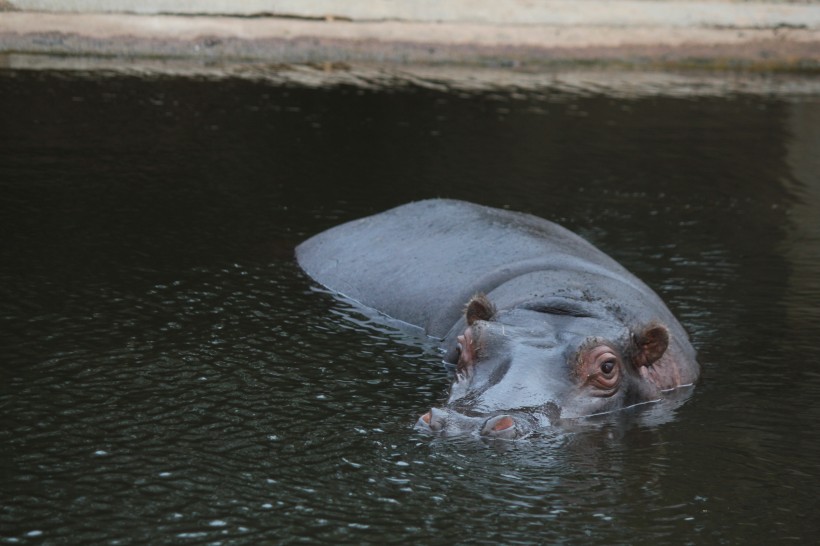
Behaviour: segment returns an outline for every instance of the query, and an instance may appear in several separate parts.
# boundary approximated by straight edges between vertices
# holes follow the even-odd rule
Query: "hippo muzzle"
[[[433,408],[418,419],[415,428],[419,431],[438,434],[442,436],[477,436],[487,439],[517,440],[527,436],[536,428],[533,415],[505,413],[489,416],[479,416],[471,417],[449,409]]]

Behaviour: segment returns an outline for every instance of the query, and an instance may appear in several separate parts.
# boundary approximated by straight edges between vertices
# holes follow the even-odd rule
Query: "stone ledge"
[[[44,13],[9,11],[0,14],[0,53],[13,53],[141,58],[163,57],[208,60],[277,63],[320,63],[327,62],[405,64],[410,63],[446,63],[522,67],[566,63],[594,63],[661,66],[749,67],[761,69],[820,70],[820,28],[815,28],[814,14],[820,19],[820,5],[786,6],[810,15],[801,26],[785,23],[789,19],[774,19],[763,25],[729,26],[682,23],[628,26],[585,23],[504,23],[457,22],[312,20],[271,17],[248,17],[74,13]],[[676,2],[646,1],[641,6],[660,7]],[[629,6],[637,2],[611,1],[608,6]],[[746,4],[697,2],[703,4],[750,6]]]
[[[266,16],[363,21],[467,22],[500,25],[514,24],[603,26],[614,27],[661,26],[672,27],[713,26],[739,28],[771,28],[781,26],[820,28],[820,5],[816,2],[758,2],[715,0],[508,0],[501,2],[494,0],[252,0],[74,0],[4,0],[8,8],[22,11],[84,13],[128,13],[148,15],[170,14],[183,15]]]

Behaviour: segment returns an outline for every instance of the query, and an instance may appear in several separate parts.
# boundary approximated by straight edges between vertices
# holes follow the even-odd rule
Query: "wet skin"
[[[445,199],[413,203],[331,229],[306,241],[296,249],[298,262],[311,277],[329,288],[392,317],[422,327],[430,335],[441,339],[446,362],[455,366],[454,377],[447,403],[422,414],[415,427],[442,435],[478,435],[490,438],[516,439],[542,428],[663,399],[664,393],[694,383],[700,373],[695,353],[683,329],[653,290],[586,241],[559,226],[532,216]]]

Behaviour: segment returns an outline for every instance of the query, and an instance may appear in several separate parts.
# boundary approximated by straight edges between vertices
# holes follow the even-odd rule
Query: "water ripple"
[[[820,378],[810,360],[817,351],[816,256],[817,100],[808,91],[800,100],[760,93],[655,93],[664,86],[626,95],[534,76],[525,90],[480,83],[473,89],[453,89],[430,78],[368,86],[301,87],[247,79],[206,81],[171,78],[77,78],[50,73],[0,71],[0,143],[3,241],[0,257],[0,543],[212,544],[471,543],[478,544],[776,542],[814,538],[813,501],[820,449],[816,431]],[[705,377],[684,405],[581,423],[511,443],[429,437],[411,429],[419,414],[445,397],[448,381],[433,339],[314,288],[293,262],[294,244],[323,229],[406,201],[445,195],[525,211],[562,222],[604,249],[658,290],[693,335]]]

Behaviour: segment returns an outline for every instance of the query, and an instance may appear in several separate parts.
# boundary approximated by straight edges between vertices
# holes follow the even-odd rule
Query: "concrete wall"
[[[820,22],[820,11],[807,5],[820,2],[738,2],[716,1],[576,0],[262,0],[5,0],[11,8],[26,11],[90,13],[179,14],[257,16],[261,15],[361,21],[397,20],[435,22],[465,22],[495,24],[536,24],[600,26],[700,26],[750,28],[761,28],[781,25],[816,28]]]
[[[191,0],[0,0],[0,55],[47,55],[119,58],[165,58],[228,62],[305,63],[457,64],[528,67],[534,69],[568,63],[590,63],[641,66],[820,70],[820,3],[626,0],[346,0]]]

